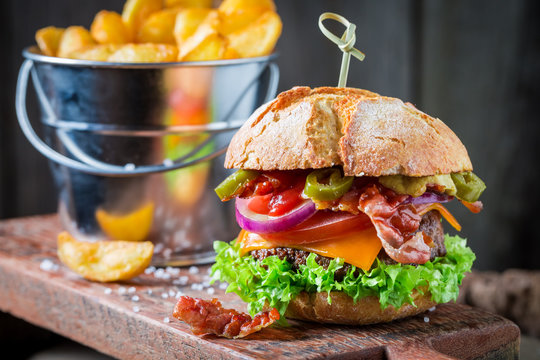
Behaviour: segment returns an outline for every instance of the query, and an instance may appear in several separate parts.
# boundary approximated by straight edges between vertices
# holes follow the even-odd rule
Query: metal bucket
[[[22,51],[26,59],[21,68],[17,85],[16,106],[19,123],[26,137],[34,147],[49,159],[59,194],[59,213],[63,226],[78,239],[91,241],[103,239],[134,240],[150,240],[155,244],[154,265],[185,265],[209,262],[213,259],[212,241],[233,239],[238,231],[231,205],[221,203],[212,190],[229,172],[223,168],[223,155],[233,134],[256,108],[275,96],[279,74],[274,55],[256,58],[199,62],[140,64],[94,62],[42,56],[34,46]],[[43,141],[35,132],[28,118],[26,107],[27,86],[30,74],[40,104]]]

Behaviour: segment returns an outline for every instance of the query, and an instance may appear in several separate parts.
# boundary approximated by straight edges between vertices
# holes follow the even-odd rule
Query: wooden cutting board
[[[519,358],[519,329],[515,324],[499,316],[467,306],[454,304],[439,305],[435,310],[408,319],[387,324],[360,327],[327,325],[290,321],[290,326],[268,328],[245,339],[232,340],[211,336],[195,337],[186,325],[171,316],[177,294],[206,298],[218,297],[228,307],[245,310],[244,304],[233,294],[224,294],[223,286],[208,284],[208,266],[161,270],[142,275],[128,282],[108,284],[95,283],[84,280],[62,265],[56,257],[56,235],[62,230],[56,216],[49,215],[0,221],[0,310],[9,313],[115,357],[126,359],[178,359],[182,358],[235,359],[272,359],[291,358],[314,359],[324,358],[337,359],[496,359]]]

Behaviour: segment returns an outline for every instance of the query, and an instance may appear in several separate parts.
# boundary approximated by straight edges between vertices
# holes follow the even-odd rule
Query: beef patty
[[[444,234],[440,218],[440,214],[436,211],[430,211],[423,216],[418,230],[423,232],[427,235],[431,237],[435,245],[431,251],[431,261],[436,257],[446,256],[446,249],[444,243]],[[272,256],[278,256],[281,260],[285,259],[292,264],[293,269],[297,270],[300,265],[305,265],[307,258],[311,252],[291,248],[281,247],[277,248],[256,250],[251,251],[251,255],[258,260],[262,260],[267,257]],[[343,267],[335,272],[334,277],[337,281],[341,281],[352,266],[346,262]],[[333,258],[317,255],[315,261],[326,269]],[[396,262],[387,255],[383,248],[378,255],[379,259],[387,264],[395,264]]]

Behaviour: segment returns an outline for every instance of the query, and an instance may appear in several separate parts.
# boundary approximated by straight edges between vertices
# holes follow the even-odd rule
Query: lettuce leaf
[[[475,256],[471,249],[466,246],[466,240],[459,237],[446,235],[445,240],[447,255],[417,266],[398,264],[387,265],[377,259],[377,264],[371,270],[366,272],[353,266],[341,281],[334,280],[334,272],[343,267],[344,260],[340,258],[333,259],[326,270],[315,262],[316,254],[311,253],[306,260],[306,264],[300,266],[298,271],[293,270],[291,265],[285,260],[281,260],[276,256],[270,256],[261,261],[254,259],[251,255],[239,256],[239,247],[233,240],[230,244],[218,241],[213,244],[217,254],[215,263],[212,267],[212,279],[228,282],[227,292],[235,292],[244,301],[248,303],[248,310],[252,316],[264,309],[265,305],[276,308],[283,316],[290,300],[302,291],[315,292],[343,291],[356,301],[367,296],[378,296],[382,310],[390,305],[398,308],[405,303],[413,304],[412,291],[427,287],[433,300],[438,303],[442,303],[457,299],[460,285],[465,272],[470,272]],[[331,302],[330,296],[327,301]]]

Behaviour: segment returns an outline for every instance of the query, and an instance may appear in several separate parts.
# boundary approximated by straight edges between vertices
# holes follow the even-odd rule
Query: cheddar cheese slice
[[[319,255],[334,258],[343,258],[345,262],[349,263],[366,271],[370,269],[378,254],[382,247],[381,242],[378,237],[374,226],[358,232],[346,234],[342,238],[305,244],[291,245],[289,241],[287,244],[280,244],[278,240],[268,241],[258,234],[252,233],[242,230],[239,235],[237,240],[240,244],[240,251],[241,257],[249,251],[281,247],[287,247],[312,252]]]
[[[457,231],[461,231],[461,226],[455,218],[444,206],[439,203],[432,203],[427,206],[419,211],[418,214],[422,216],[426,213],[432,210],[437,210],[445,219],[448,223],[454,227]]]

